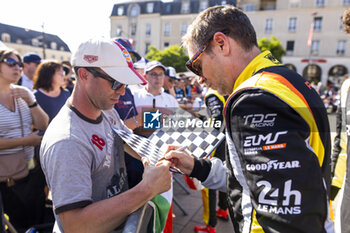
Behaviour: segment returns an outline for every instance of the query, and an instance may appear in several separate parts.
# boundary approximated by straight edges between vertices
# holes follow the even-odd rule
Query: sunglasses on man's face
[[[206,49],[208,46],[210,42],[213,38],[213,36],[212,36],[207,43],[202,46],[192,57],[191,59],[186,62],[186,67],[195,74],[199,76],[202,76],[202,69],[200,65],[196,65],[196,62],[200,56]],[[227,30],[220,31],[225,35],[230,31],[226,29]],[[215,33],[214,34],[215,36]]]
[[[123,84],[115,80],[109,76],[99,72],[91,68],[87,68],[86,66],[86,70],[87,70],[95,77],[99,77],[108,81],[112,83],[112,88],[113,90],[117,90],[123,87],[124,85],[125,87],[128,85],[124,84]]]
[[[23,67],[23,63],[19,61],[14,60],[16,59],[10,58],[4,58],[2,62],[6,63],[9,67],[13,67],[17,65],[21,68]]]

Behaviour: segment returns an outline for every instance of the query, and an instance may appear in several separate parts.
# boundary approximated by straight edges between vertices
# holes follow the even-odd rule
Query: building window
[[[289,8],[299,8],[300,4],[300,0],[289,0]]]
[[[37,38],[33,38],[32,41],[32,45],[38,47],[40,46],[40,43],[38,39]]]
[[[343,26],[342,20],[343,18],[341,15],[339,22],[339,30],[342,31],[344,27]]]
[[[170,13],[171,11],[171,4],[167,4],[165,8],[166,13]]]
[[[65,50],[63,46],[61,46],[60,49],[60,51],[64,51]]]
[[[147,3],[146,7],[147,11],[147,13],[153,13],[154,9],[154,3]]]
[[[151,24],[146,24],[146,37],[149,37],[151,34]]]
[[[117,37],[121,37],[122,35],[122,26],[117,26],[116,35]]]
[[[208,0],[201,0],[200,5],[200,6],[199,10],[202,11],[208,8]]]
[[[291,17],[293,18],[289,18],[289,22],[288,31],[291,32],[295,32],[296,30],[297,22],[297,18],[295,17]]]
[[[6,33],[3,33],[1,36],[1,40],[4,42],[10,42],[10,38],[11,40],[10,34]]]
[[[316,0],[316,7],[324,7],[325,5],[325,0]]]
[[[295,41],[287,41],[286,50],[287,55],[292,55],[294,51],[294,47]]]
[[[18,44],[22,44],[23,43],[21,39],[17,39],[16,42]]]
[[[130,10],[129,16],[130,15],[132,17],[137,17],[140,13],[140,9],[138,5],[133,5]]]
[[[318,55],[319,51],[320,41],[318,40],[314,40],[312,41],[311,50],[311,54],[314,55]]]
[[[117,10],[117,14],[118,16],[122,16],[124,13],[124,6],[119,6]]]
[[[278,1],[274,0],[276,1],[268,0],[261,0],[260,3],[260,10],[275,10],[276,8],[276,2]]]
[[[146,55],[149,51],[150,43],[146,43],[145,46],[145,53]]]
[[[190,4],[189,0],[185,0],[182,2],[182,6],[181,13],[190,13]]]
[[[181,35],[182,35],[186,34],[188,26],[188,24],[186,23],[182,23],[181,28]]]
[[[255,8],[254,4],[245,4],[244,7],[244,11],[249,12],[251,12],[255,10]]]
[[[227,3],[227,1],[226,0],[222,0],[221,3],[221,5],[226,5]]]
[[[266,33],[271,33],[273,28],[273,19],[269,18],[270,19],[266,19],[265,32]]]
[[[54,54],[50,57],[53,59],[55,59],[56,58]]]
[[[322,29],[322,17],[315,17],[314,20],[314,31],[321,31]]]
[[[51,42],[50,47],[51,49],[56,50],[57,48],[57,43],[53,42]]]
[[[171,24],[170,23],[166,23],[164,26],[164,36],[169,36],[170,34],[171,28]]]
[[[136,34],[137,25],[136,24],[132,24],[131,27],[131,36],[135,36]]]
[[[346,44],[346,40],[339,40],[337,43],[337,47],[336,54],[339,55],[343,55],[345,54]]]
[[[164,42],[164,48],[168,48],[169,46],[169,42]]]
[[[343,5],[346,6],[350,5],[350,0],[343,0]]]

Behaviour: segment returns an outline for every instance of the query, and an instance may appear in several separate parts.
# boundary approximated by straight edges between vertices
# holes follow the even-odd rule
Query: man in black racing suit
[[[255,31],[246,15],[234,6],[215,6],[201,12],[189,28],[183,40],[191,58],[186,64],[189,69],[200,77],[200,83],[205,83],[223,95],[230,95],[225,107],[226,139],[229,153],[226,154],[226,164],[215,158],[210,160],[196,159],[185,152],[174,151],[177,147],[172,145],[165,157],[172,162],[172,166],[178,168],[188,175],[199,179],[206,188],[227,190],[230,213],[235,232],[281,232],[285,233],[298,232],[311,233],[334,232],[333,225],[328,216],[328,192],[330,184],[330,138],[328,118],[323,104],[315,90],[301,76],[285,67],[268,51],[262,52],[258,49]]]

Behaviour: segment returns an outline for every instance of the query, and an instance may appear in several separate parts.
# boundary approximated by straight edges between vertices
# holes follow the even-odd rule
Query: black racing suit
[[[231,217],[235,232],[303,232],[307,233],[334,232],[333,225],[328,216],[328,192],[330,184],[330,139],[328,118],[323,104],[319,96],[309,83],[296,73],[283,66],[276,61],[269,52],[264,52],[258,56],[250,63],[236,80],[233,94],[229,98],[226,104],[225,114],[226,124],[226,140],[230,151],[226,155],[226,165],[217,159],[207,160],[196,160],[191,176],[195,177],[201,181],[204,186],[215,189],[219,188],[227,190]]]

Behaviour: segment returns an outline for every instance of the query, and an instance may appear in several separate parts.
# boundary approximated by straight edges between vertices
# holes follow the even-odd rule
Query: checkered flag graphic
[[[193,155],[199,158],[204,158],[209,156],[217,147],[225,137],[225,135],[212,127],[204,127],[200,119],[194,117],[186,111],[178,111],[173,115],[168,118],[164,125],[172,127],[164,127],[155,131],[149,138],[147,138],[131,133],[115,128],[113,130],[137,153],[141,156],[144,156],[150,159],[151,164],[156,164],[159,159],[163,157],[169,145],[175,145],[188,146],[187,150]],[[185,126],[188,127],[181,127],[173,122],[191,122]]]
[[[150,161],[151,164],[156,164],[158,160],[164,156],[165,152],[165,150],[163,151],[157,146],[147,138],[131,133],[127,132],[123,130],[112,127],[113,130],[140,156],[143,157],[147,157]]]
[[[193,155],[199,158],[204,158],[209,156],[225,138],[225,134],[220,132],[213,127],[209,127],[204,124],[201,120],[193,116],[187,112],[181,109],[179,109],[175,114],[169,117],[164,124],[162,128],[155,131],[150,137],[149,140],[163,151],[166,151],[167,147],[171,144],[175,145],[188,146],[188,150]],[[183,122],[184,127],[178,123]]]

